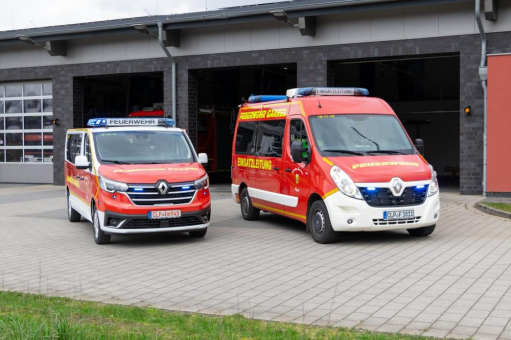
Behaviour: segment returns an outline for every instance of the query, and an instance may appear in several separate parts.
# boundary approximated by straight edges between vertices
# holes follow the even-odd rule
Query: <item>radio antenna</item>
[[[319,97],[319,95],[317,95],[318,103],[318,108],[322,108]]]

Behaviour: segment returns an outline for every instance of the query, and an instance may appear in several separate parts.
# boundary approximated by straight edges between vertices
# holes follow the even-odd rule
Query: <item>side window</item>
[[[239,122],[238,126],[236,138],[235,153],[238,154],[255,155],[255,146],[257,133],[257,122]]]
[[[302,142],[303,147],[308,147],[309,145],[309,141],[307,135],[307,134],[303,120],[299,119],[293,119],[290,123],[290,147],[294,141],[298,141]]]
[[[72,134],[68,134],[66,138],[66,160],[67,160],[73,163],[73,161],[71,157],[71,144],[73,136]]]
[[[73,134],[69,135],[68,142],[68,146],[67,157],[68,161],[69,161],[74,164],[75,160],[75,157],[81,154],[81,148],[82,138],[83,134],[79,133],[77,134]]]
[[[259,124],[256,153],[261,156],[270,157],[282,157],[282,141],[284,132],[285,120],[270,120],[266,121],[261,121]]]
[[[91,155],[91,150],[89,138],[88,134],[85,135],[84,148],[84,154],[89,162],[90,163],[92,162]]]

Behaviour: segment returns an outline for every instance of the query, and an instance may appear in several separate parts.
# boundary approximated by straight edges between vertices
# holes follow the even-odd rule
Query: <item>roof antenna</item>
[[[318,103],[318,108],[322,108],[319,97],[319,95],[317,95]]]

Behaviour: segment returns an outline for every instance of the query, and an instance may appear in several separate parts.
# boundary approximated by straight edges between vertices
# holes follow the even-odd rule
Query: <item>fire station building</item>
[[[490,196],[511,196],[511,104],[511,0],[297,0],[184,14],[152,16],[0,32],[0,182],[47,183],[62,185],[66,129],[84,127],[89,118],[106,117],[125,117],[131,112],[164,108],[165,115],[175,117],[178,127],[185,128],[198,152],[206,152],[210,159],[209,170],[213,179],[229,178],[232,136],[238,105],[251,94],[285,94],[289,88],[319,86],[342,86],[367,88],[372,96],[383,98],[392,106],[412,139],[422,138],[425,145],[425,157],[438,173],[441,187],[465,194],[486,194]]]

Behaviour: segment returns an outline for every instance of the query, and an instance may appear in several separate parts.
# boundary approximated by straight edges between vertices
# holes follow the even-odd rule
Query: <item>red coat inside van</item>
[[[232,194],[236,202],[241,204],[241,214],[247,220],[257,219],[261,210],[286,216],[304,222],[317,243],[331,243],[339,231],[375,231],[405,229],[413,236],[427,236],[433,232],[440,213],[439,190],[435,172],[418,151],[422,146],[422,141],[417,140],[417,147],[413,144],[396,115],[387,103],[381,99],[367,97],[368,90],[353,88],[304,88],[296,90],[292,96],[254,96],[241,106],[238,116],[233,147],[232,170]]]

